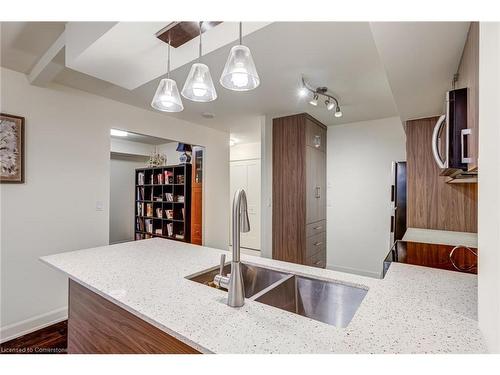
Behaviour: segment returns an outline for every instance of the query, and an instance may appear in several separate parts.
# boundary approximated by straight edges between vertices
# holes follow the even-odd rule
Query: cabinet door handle
[[[320,198],[320,187],[316,187],[315,190],[315,198]]]
[[[315,134],[313,143],[315,148],[320,148],[321,146],[321,137],[322,136],[316,135]]]
[[[314,230],[318,230],[322,229],[322,226],[316,226],[318,227],[313,227]]]
[[[314,243],[314,246],[319,246],[323,244],[323,242],[318,242]]]

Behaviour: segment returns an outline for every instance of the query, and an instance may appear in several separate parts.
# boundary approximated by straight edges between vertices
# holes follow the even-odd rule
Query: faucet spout
[[[219,274],[215,276],[214,282],[219,286],[227,287],[228,291],[228,305],[232,307],[240,307],[244,305],[245,299],[243,278],[241,269],[240,254],[240,232],[250,232],[250,225],[248,215],[248,211],[246,194],[243,189],[238,189],[235,194],[233,199],[232,222],[232,250],[231,273],[229,277]]]

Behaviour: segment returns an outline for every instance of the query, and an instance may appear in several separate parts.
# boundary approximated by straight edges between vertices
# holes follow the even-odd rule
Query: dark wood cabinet
[[[326,135],[327,127],[308,114],[302,114],[294,115],[273,119],[273,259],[326,268]]]
[[[76,282],[69,280],[68,343],[68,353],[73,354],[197,354],[199,351],[141,319]]]

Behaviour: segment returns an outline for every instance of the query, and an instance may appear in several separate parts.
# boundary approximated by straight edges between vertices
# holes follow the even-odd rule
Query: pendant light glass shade
[[[209,102],[214,100],[218,97],[207,65],[200,63],[194,63],[191,68],[185,83],[181,92],[182,96],[192,101],[199,102]]]
[[[156,109],[160,111],[169,112],[180,112],[184,109],[180,95],[175,81],[171,79],[166,78],[161,80],[152,101],[151,106]]]
[[[220,79],[220,82],[222,86],[230,90],[237,91],[248,91],[254,89],[259,86],[260,80],[250,51],[248,47],[242,45],[238,45],[231,48],[231,50]]]

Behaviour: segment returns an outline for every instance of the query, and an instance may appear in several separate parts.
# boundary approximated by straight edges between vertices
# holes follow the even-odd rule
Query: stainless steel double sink
[[[245,263],[241,263],[245,289],[245,297],[252,300],[341,328],[347,327],[368,291],[365,289],[336,282],[307,277],[274,270]],[[213,267],[198,274],[186,277],[190,280],[214,287],[213,280],[220,268]],[[230,265],[228,262],[223,269],[225,274],[230,273]]]

